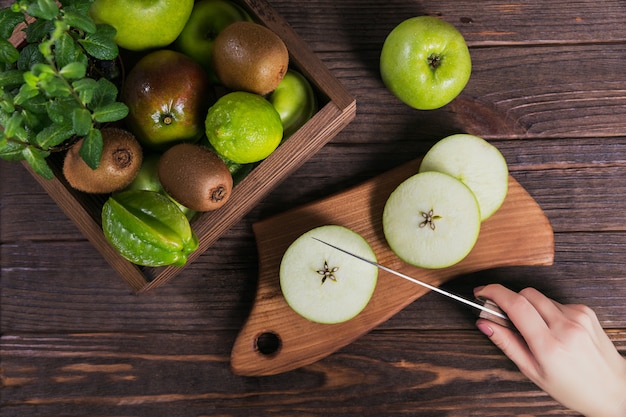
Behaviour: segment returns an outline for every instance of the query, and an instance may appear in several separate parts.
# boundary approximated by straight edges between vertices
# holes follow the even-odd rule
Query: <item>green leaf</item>
[[[76,108],[72,114],[72,119],[73,129],[77,136],[86,136],[89,132],[92,127],[92,123],[91,114],[89,110],[81,108]]]
[[[22,84],[17,95],[15,97],[13,102],[17,105],[22,105],[26,101],[38,95],[40,91],[35,87],[30,86],[32,85],[26,84]]]
[[[59,12],[59,8],[54,0],[38,0],[35,2],[31,3],[27,9],[27,13],[31,16],[47,20],[51,20],[58,16]]]
[[[15,63],[19,58],[19,52],[7,39],[0,38],[0,62],[11,64]]]
[[[23,151],[26,147],[25,144],[12,141],[7,141],[3,140],[3,144],[0,148],[0,158],[9,161],[19,161],[24,160]]]
[[[8,70],[0,73],[0,87],[16,86],[22,84],[24,81],[23,75],[23,71],[17,70]]]
[[[60,71],[61,75],[68,79],[76,79],[85,77],[87,68],[85,64],[78,62],[72,62],[62,67]]]
[[[70,26],[91,34],[96,32],[96,25],[92,19],[88,15],[82,14],[68,10],[63,9],[63,20]]]
[[[113,41],[116,31],[112,26],[105,24],[98,24],[96,33],[91,34],[87,34],[84,39],[79,39],[78,41],[83,47],[89,55],[101,60],[110,60],[114,59],[118,56],[119,50],[117,44]]]
[[[55,58],[57,65],[61,68],[70,64],[70,63],[77,62],[79,53],[83,53],[77,45],[74,39],[71,35],[67,33],[63,33],[56,39],[55,44]]]
[[[20,50],[20,56],[17,62],[17,68],[23,71],[29,70],[33,65],[46,62],[43,56],[38,49],[37,45],[33,44],[28,44]]]
[[[50,180],[54,178],[54,173],[48,165],[45,159],[49,154],[46,152],[42,152],[32,147],[26,147],[22,152],[24,158],[37,174],[38,174],[45,178]]]
[[[102,107],[116,102],[117,97],[118,93],[117,87],[110,81],[104,78],[102,78],[97,81],[96,89],[95,87],[93,94],[93,99],[89,107],[93,110],[99,107]]]
[[[33,44],[39,43],[41,41],[47,36],[51,34],[55,30],[54,22],[46,20],[37,19],[32,23],[28,25],[25,31],[27,36],[26,39],[28,43]]]
[[[64,98],[58,98],[53,101],[47,103],[46,107],[49,118],[55,123],[60,124],[71,120],[71,116],[75,108],[79,107],[79,105],[74,99],[70,97]]]
[[[44,90],[47,96],[52,97],[58,97],[60,98],[70,96],[71,92],[70,87],[65,81],[59,78],[55,77],[48,77],[44,79],[40,79],[40,85]]]
[[[86,164],[93,169],[95,169],[99,166],[102,153],[103,145],[103,139],[100,130],[94,128],[90,130],[89,134],[85,137],[80,149],[79,150],[79,154]]]
[[[74,12],[84,16],[88,15],[91,4],[94,0],[60,0],[61,5],[63,6],[63,10],[68,11]]]
[[[117,102],[95,109],[93,113],[94,120],[100,123],[112,122],[120,120],[126,117],[129,111],[128,107],[123,103]]]
[[[94,93],[98,85],[96,81],[90,78],[83,78],[73,82],[72,85],[74,89],[79,95],[80,100],[85,104],[89,105],[94,97]]]
[[[18,131],[23,128],[23,124],[24,120],[23,116],[18,112],[14,112],[8,119],[4,125],[4,129],[6,136],[10,138],[18,136]]]
[[[11,36],[16,26],[20,23],[24,21],[24,15],[18,12],[14,12],[10,7],[6,7],[0,10],[0,37],[7,39]]]
[[[64,123],[60,124],[53,124],[41,130],[36,136],[36,143],[43,149],[48,149],[51,147],[56,146],[62,143],[66,140],[72,137],[75,133],[71,123]]]

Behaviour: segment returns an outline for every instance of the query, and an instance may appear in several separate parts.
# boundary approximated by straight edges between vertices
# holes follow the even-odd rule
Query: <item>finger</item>
[[[566,318],[563,313],[562,305],[549,298],[534,288],[529,287],[522,290],[519,294],[527,299],[538,312],[549,327],[561,325]]]
[[[507,328],[485,319],[478,319],[476,325],[481,332],[490,338],[490,339],[519,369],[526,376],[533,381],[537,381],[538,377],[538,372],[539,366],[534,356],[523,338],[517,333]]]
[[[548,333],[548,328],[544,320],[528,299],[519,294],[508,289],[499,284],[491,284],[477,290],[474,296],[487,298],[497,304],[503,310],[520,333],[526,340],[543,340],[545,335]]]

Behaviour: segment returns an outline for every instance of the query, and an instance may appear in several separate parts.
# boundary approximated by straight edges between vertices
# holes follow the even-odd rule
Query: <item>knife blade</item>
[[[479,315],[481,317],[507,327],[514,328],[508,317],[497,305],[490,300],[477,298],[475,302],[417,279],[373,261],[367,259],[349,251],[315,237],[311,237],[315,240],[337,250],[360,260],[392,274],[445,296],[463,304],[470,306],[481,311]]]

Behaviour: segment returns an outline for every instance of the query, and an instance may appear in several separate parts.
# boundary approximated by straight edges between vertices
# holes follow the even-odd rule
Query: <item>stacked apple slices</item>
[[[445,138],[436,143],[423,158],[418,173],[408,178],[392,191],[385,205],[382,216],[383,231],[390,248],[400,259],[414,266],[432,269],[449,267],[463,260],[472,250],[478,238],[482,222],[494,214],[504,202],[508,191],[508,167],[505,159],[498,149],[483,139],[469,134],[456,134]],[[362,236],[342,226],[324,225],[306,232],[292,243],[283,256],[280,267],[280,283],[283,296],[292,309],[305,318],[314,322],[329,324],[347,321],[361,312],[368,303],[374,291],[378,276],[377,268],[317,241],[316,238],[375,262],[375,253]]]
[[[483,139],[469,134],[456,134],[440,140],[427,152],[420,165],[419,173],[407,179],[392,192],[385,206],[382,220],[385,237],[392,251],[407,263],[420,267],[433,269],[448,267],[461,261],[470,253],[478,238],[481,223],[495,213],[505,200],[508,190],[508,167],[505,159],[498,149]]]

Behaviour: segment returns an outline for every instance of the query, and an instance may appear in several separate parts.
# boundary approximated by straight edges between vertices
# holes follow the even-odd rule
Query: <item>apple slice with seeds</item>
[[[279,272],[281,289],[285,299],[291,308],[303,317],[311,321],[324,324],[330,324],[344,322],[354,317],[362,311],[368,303],[374,291],[378,277],[378,268],[313,239],[316,238],[375,262],[377,257],[365,239],[357,233],[345,227],[336,225],[325,225],[313,229],[303,234],[290,245],[283,256]]]
[[[400,258],[411,265],[432,269],[444,268],[458,263],[468,255],[478,239],[481,224],[479,207],[476,198],[470,189],[459,180],[447,174],[432,171],[415,174],[403,182],[392,192],[385,205],[382,219],[384,235],[392,251]]]
[[[475,195],[478,201],[481,213],[481,220],[484,221],[496,212],[505,200],[508,190],[508,167],[505,158],[497,148],[482,138],[467,134],[454,134],[439,141],[427,152],[422,161],[419,170],[420,172],[435,171],[446,173],[458,179],[468,186]]]

